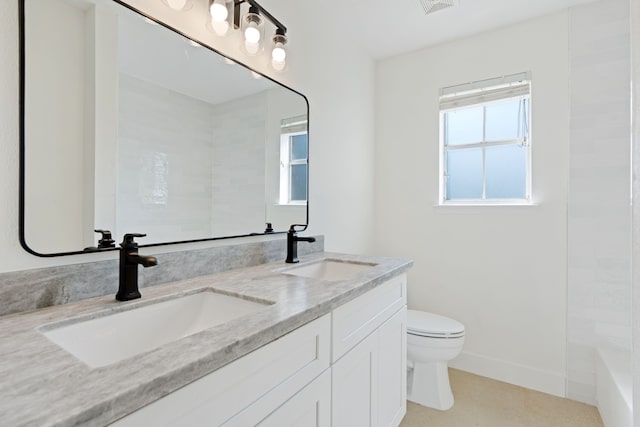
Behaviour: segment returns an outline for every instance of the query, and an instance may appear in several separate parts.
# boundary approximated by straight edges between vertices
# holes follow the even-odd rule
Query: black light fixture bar
[[[240,7],[242,3],[249,3],[253,7],[254,7],[266,18],[274,25],[285,34],[287,30],[285,26],[265,9],[258,3],[254,0],[234,0],[234,28],[237,29],[240,27]]]

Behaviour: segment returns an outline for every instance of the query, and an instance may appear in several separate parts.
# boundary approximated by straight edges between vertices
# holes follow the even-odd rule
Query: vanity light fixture
[[[261,51],[265,42],[264,32],[265,22],[269,22],[276,28],[272,38],[271,65],[276,71],[282,71],[285,66],[286,51],[284,47],[287,42],[286,27],[258,3],[254,0],[208,0],[209,10],[211,16],[210,27],[218,36],[225,36],[230,28],[243,31],[244,49],[249,55],[255,55]],[[249,5],[247,12],[242,14],[242,4]],[[184,1],[182,0],[162,0],[166,1]]]
[[[265,9],[255,0],[208,0],[210,19],[206,26],[211,29],[219,36],[225,36],[231,27],[236,30],[241,29],[244,37],[244,51],[250,55],[256,55],[262,50],[264,41],[264,29],[265,21],[269,21],[275,28],[275,32],[272,38],[271,65],[274,70],[281,71],[285,68],[286,52],[284,47],[287,42],[286,27]],[[170,8],[177,11],[184,11],[191,8],[193,0],[161,0]],[[242,16],[241,8],[244,3],[249,5],[248,11]]]

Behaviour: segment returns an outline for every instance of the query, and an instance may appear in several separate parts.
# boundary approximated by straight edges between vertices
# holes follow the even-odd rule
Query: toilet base
[[[454,400],[450,385],[449,379],[447,362],[440,362],[418,363],[413,363],[413,368],[408,370],[407,393],[407,399],[412,402],[431,408],[439,410],[448,410],[453,406]]]

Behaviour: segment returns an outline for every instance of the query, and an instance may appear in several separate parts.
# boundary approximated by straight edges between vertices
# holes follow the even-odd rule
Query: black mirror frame
[[[120,250],[116,248],[104,248],[88,251],[83,250],[52,253],[40,253],[29,247],[25,237],[25,180],[26,160],[25,137],[25,87],[26,83],[25,70],[25,0],[19,0],[19,6],[19,130],[20,147],[19,152],[19,241],[24,250],[33,255],[40,257],[51,257],[86,254],[99,252]],[[277,234],[285,234],[287,230],[264,233],[254,233],[189,240],[165,242],[139,245],[139,247],[152,247],[230,239],[244,237]],[[120,0],[111,0],[116,3],[184,37],[195,41],[205,48],[224,57],[228,57],[209,45],[198,40],[195,40],[173,27],[152,17]],[[304,99],[307,109],[307,133],[309,128],[309,101],[305,95],[257,71],[237,59],[228,58],[249,70],[260,75],[274,83],[299,95]],[[306,220],[305,229],[309,226],[309,151],[307,157],[307,189]]]

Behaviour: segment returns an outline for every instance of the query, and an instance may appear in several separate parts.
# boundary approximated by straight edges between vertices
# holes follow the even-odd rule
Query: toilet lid
[[[407,332],[414,335],[444,338],[455,338],[464,336],[465,329],[463,324],[455,320],[440,315],[416,310],[407,310]]]

